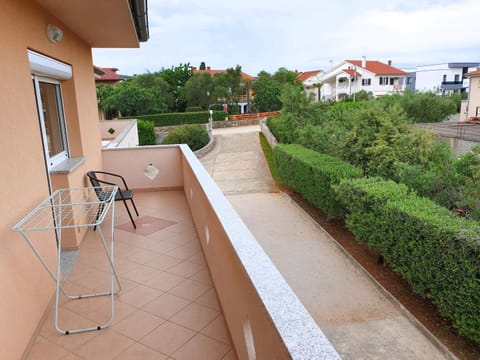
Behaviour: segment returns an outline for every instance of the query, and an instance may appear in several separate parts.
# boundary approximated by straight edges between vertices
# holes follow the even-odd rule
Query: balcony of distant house
[[[463,80],[457,80],[459,79],[452,81],[442,81],[441,86],[441,90],[446,91],[461,91],[467,88],[467,86],[465,85]]]

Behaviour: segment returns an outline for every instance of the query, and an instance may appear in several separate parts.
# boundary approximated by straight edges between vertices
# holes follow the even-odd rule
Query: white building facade
[[[377,61],[367,61],[364,56],[361,60],[346,60],[329,71],[325,73],[321,79],[322,84],[321,95],[323,101],[339,101],[350,97],[354,98],[356,93],[363,90],[375,97],[384,96],[405,91],[406,77],[407,73],[392,66],[390,60],[387,64]]]
[[[468,80],[464,74],[474,71],[480,66],[480,63],[459,63],[448,63],[418,66],[415,72],[415,84],[413,89],[409,88],[411,90],[424,92],[429,91],[444,95],[468,91]]]
[[[313,101],[317,102],[320,101],[321,93],[320,88],[321,90],[321,79],[325,72],[321,70],[315,70],[313,71],[308,71],[299,73],[298,78],[302,83],[307,94],[313,98]]]

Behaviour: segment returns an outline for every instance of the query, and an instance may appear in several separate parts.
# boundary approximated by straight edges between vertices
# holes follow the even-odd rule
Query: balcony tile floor
[[[134,198],[141,216],[136,219],[137,230],[133,229],[122,202],[117,202],[115,208],[115,265],[123,289],[115,298],[115,317],[111,326],[103,330],[62,336],[54,328],[54,316],[53,305],[49,308],[32,347],[26,358],[30,360],[46,359],[51,360],[99,359],[103,360],[158,359],[237,360],[230,337],[199,242],[183,191],[137,192]],[[78,294],[108,290],[110,282],[108,262],[96,232],[89,230],[81,246],[78,257],[64,286],[71,294]],[[61,299],[60,326],[64,328],[95,326],[108,320],[110,316],[110,299],[108,296],[78,300]],[[109,221],[107,218],[101,227],[109,240]]]

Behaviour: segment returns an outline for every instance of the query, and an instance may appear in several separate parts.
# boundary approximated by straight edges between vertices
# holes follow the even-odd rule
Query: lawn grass
[[[273,159],[273,152],[265,136],[262,132],[259,132],[259,137],[262,149],[265,157],[269,166],[272,177],[277,184],[279,180],[276,168]]]

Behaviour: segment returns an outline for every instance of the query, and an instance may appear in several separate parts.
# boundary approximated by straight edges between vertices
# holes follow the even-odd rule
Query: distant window
[[[446,82],[447,80],[447,76],[445,73],[443,76],[443,82]]]
[[[370,86],[371,84],[371,79],[369,78],[367,79],[362,79],[362,86]]]
[[[413,78],[407,78],[407,84],[410,85],[413,83]]]
[[[459,82],[460,80],[460,75],[458,74],[456,74],[454,78],[455,83],[456,82]]]
[[[379,85],[388,85],[388,82],[389,78],[384,76],[382,77],[380,77],[379,80]]]

